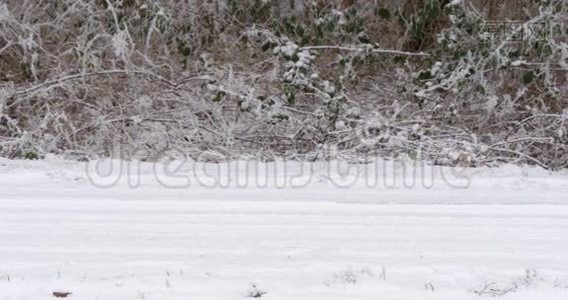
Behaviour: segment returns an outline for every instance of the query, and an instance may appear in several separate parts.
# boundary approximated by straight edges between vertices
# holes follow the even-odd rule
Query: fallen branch
[[[513,154],[515,154],[522,158],[524,158],[538,165],[544,169],[551,169],[545,165],[545,164],[534,158],[528,155],[517,151],[504,148],[499,148],[491,147],[493,148],[489,148],[489,151],[507,152]]]
[[[25,89],[14,92],[11,97],[23,95],[39,90],[43,88],[55,85],[62,83],[66,81],[70,81],[78,79],[83,79],[87,77],[101,76],[105,75],[128,74],[143,75],[151,77],[165,83],[169,86],[173,88],[177,88],[184,83],[193,80],[208,80],[212,79],[208,76],[202,76],[190,78],[187,78],[180,82],[173,82],[161,76],[154,73],[145,71],[129,70],[123,70],[109,70],[85,73],[77,74],[70,75],[52,80],[47,81]],[[12,107],[20,101],[15,101],[6,107]]]
[[[372,49],[371,51],[375,53],[388,54],[408,56],[425,56],[423,57],[431,56],[427,53],[423,52],[409,52],[397,50],[387,49]],[[327,46],[311,46],[301,47],[300,50],[322,50],[331,49],[349,51],[360,51],[362,48],[345,47],[339,46]]]
[[[168,85],[175,86],[175,84],[164,78],[158,75],[148,72],[143,71],[125,70],[108,70],[104,71],[101,71],[85,73],[70,75],[52,80],[48,81],[42,83],[23,90],[17,91],[12,96],[17,96],[29,93],[45,87],[53,85],[67,81],[89,77],[105,75],[124,74],[136,74],[147,75],[155,78],[168,84]]]

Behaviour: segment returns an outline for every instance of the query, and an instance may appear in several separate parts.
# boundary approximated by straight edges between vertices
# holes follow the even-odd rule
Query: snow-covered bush
[[[448,165],[489,165],[505,162],[537,164],[547,168],[568,167],[567,95],[568,43],[565,21],[567,6],[565,0],[550,0],[528,5],[520,18],[493,22],[477,1],[293,1],[293,8],[287,1],[222,1],[124,0],[30,1],[0,0],[0,155],[11,157],[57,153],[77,158],[116,155],[151,160],[174,148],[198,158],[206,150],[228,159],[246,155],[261,158],[279,156],[296,159],[344,158],[359,161],[365,156],[408,157]]]

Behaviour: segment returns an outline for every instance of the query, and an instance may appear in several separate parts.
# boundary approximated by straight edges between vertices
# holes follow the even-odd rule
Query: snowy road
[[[309,203],[162,201],[63,200],[55,201],[3,199],[0,203],[0,299],[47,299],[53,291],[72,291],[74,299],[246,299],[247,294],[256,292],[252,284],[265,293],[262,299],[377,299],[378,294],[383,299],[477,299],[476,290],[488,296],[501,290],[514,289],[504,296],[511,299],[566,299],[568,278],[568,207],[540,205],[517,206],[465,205],[369,205],[319,202]]]
[[[150,183],[133,190],[123,185],[110,189],[95,188],[82,178],[82,169],[73,163],[0,161],[0,300],[53,299],[52,292],[72,292],[68,299],[198,299],[296,299],[323,300],[346,299],[455,300],[480,299],[551,300],[568,299],[568,215],[566,175],[519,171],[492,171],[472,179],[472,188],[457,190],[442,186],[429,189],[393,189],[371,190],[356,186],[350,189],[336,189],[323,182],[301,189],[209,189],[196,187],[184,190],[165,189]],[[503,205],[516,201],[524,205]],[[412,203],[390,205],[384,203]]]

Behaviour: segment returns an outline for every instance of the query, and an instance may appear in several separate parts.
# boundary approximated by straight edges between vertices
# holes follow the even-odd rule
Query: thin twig
[[[6,50],[13,45],[13,42],[9,40],[8,40],[6,45],[0,49],[0,54],[1,54]]]

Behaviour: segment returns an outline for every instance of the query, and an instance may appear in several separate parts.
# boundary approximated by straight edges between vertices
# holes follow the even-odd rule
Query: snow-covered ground
[[[132,176],[122,176],[112,185],[87,173],[85,164],[52,159],[45,161],[18,161],[0,160],[0,299],[53,299],[52,292],[71,292],[69,299],[174,299],[299,299],[322,300],[345,299],[439,299],[443,300],[470,299],[568,299],[568,174],[512,167],[460,171],[456,179],[433,180],[434,184],[381,184],[370,186],[360,177],[349,175],[339,179],[319,167],[312,173],[290,176],[306,184],[274,184],[288,181],[281,171],[262,177],[276,180],[270,184],[240,186],[228,176],[208,176],[182,168],[180,174],[191,174],[186,178],[168,176],[164,182],[145,164],[133,184]],[[395,172],[384,177],[402,179],[409,177]],[[260,176],[249,174],[241,178],[255,179]],[[187,178],[191,185],[182,185]]]

